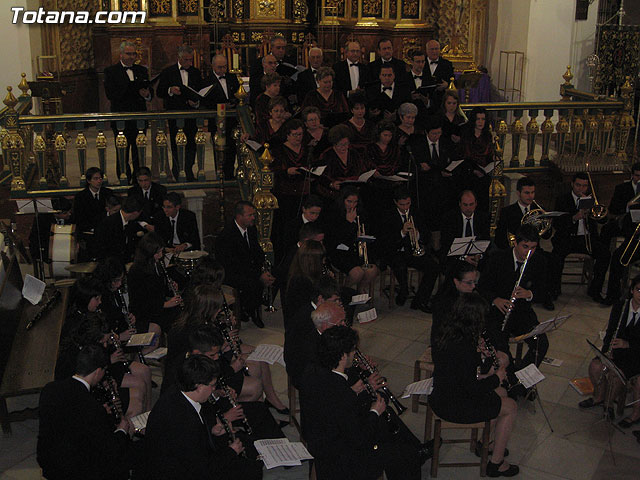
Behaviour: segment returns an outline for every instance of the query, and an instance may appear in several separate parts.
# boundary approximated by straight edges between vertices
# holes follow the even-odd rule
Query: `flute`
[[[520,284],[524,274],[526,267],[530,257],[533,250],[529,250],[526,258],[520,270],[519,276],[514,286],[510,300],[511,306],[506,313],[502,325],[501,330],[504,331],[511,313],[513,310],[516,299],[516,291]]]

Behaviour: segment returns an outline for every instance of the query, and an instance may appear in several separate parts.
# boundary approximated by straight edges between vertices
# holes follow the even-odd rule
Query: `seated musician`
[[[402,306],[406,301],[408,294],[408,267],[413,267],[423,273],[420,284],[414,298],[411,303],[411,308],[421,310],[426,313],[431,313],[430,302],[431,294],[437,278],[439,270],[438,265],[428,252],[429,233],[421,219],[419,212],[413,207],[410,194],[404,187],[394,190],[393,197],[393,209],[386,212],[382,223],[383,229],[379,232],[380,252],[383,252],[383,258],[390,266],[401,288],[396,297],[396,304]],[[422,249],[423,255],[419,256],[414,255],[418,249]]]
[[[177,254],[186,250],[200,250],[201,242],[195,213],[187,209],[182,207],[182,197],[176,192],[169,192],[162,202],[162,208],[163,212],[159,212],[152,220],[155,230],[163,240],[165,245],[169,250]]]
[[[459,107],[459,98],[456,91],[447,89],[443,95],[443,102],[441,108],[443,133],[442,137],[444,141],[451,145],[457,144],[461,141],[462,127],[467,121]]]
[[[620,232],[624,235],[624,239],[621,245],[615,249],[611,256],[609,272],[609,276],[607,284],[607,295],[603,302],[604,305],[615,304],[620,298],[623,287],[622,284],[624,279],[628,278],[628,266],[636,262],[640,259],[640,249],[638,245],[639,238],[637,233],[638,223],[634,223],[630,211],[640,209],[640,205],[632,205],[629,213],[625,213],[621,218],[620,225]]]
[[[366,94],[369,111],[369,118],[376,123],[381,120],[395,120],[397,110],[401,104],[411,101],[411,95],[409,87],[406,83],[402,83],[394,72],[394,68],[390,65],[385,63],[380,68],[378,77],[376,82],[366,89]]]
[[[504,249],[511,248],[510,239],[515,231],[520,227],[524,216],[532,210],[538,209],[538,205],[534,203],[535,199],[536,189],[535,183],[530,177],[523,177],[518,179],[516,187],[518,200],[516,202],[501,209],[498,218],[497,226],[495,234],[495,243],[497,247]],[[546,264],[545,272],[547,272],[545,283],[549,290],[549,300],[542,306],[548,310],[554,310],[552,298],[557,298],[558,294],[551,288],[556,278],[557,260],[555,256],[538,246],[534,254],[543,256],[543,260]],[[546,239],[550,239],[552,233],[551,228],[540,237]]]
[[[429,104],[430,106],[429,94],[424,91],[427,84],[425,77],[424,70],[426,62],[426,56],[424,51],[419,49],[409,50],[409,57],[411,61],[411,69],[409,73],[409,82],[411,93],[411,103],[416,106],[417,123],[423,126],[429,115]]]
[[[120,196],[115,194],[108,197],[106,201],[105,207],[106,215],[107,217],[115,214],[119,212],[121,208],[122,204],[122,200]]]
[[[308,51],[308,55],[309,68],[308,68],[298,73],[295,84],[296,88],[297,101],[298,105],[302,105],[307,94],[309,92],[318,88],[317,74],[319,70],[323,65],[323,52],[321,48],[317,47],[311,47]]]
[[[50,261],[49,254],[49,249],[50,239],[52,235],[52,225],[67,225],[71,224],[72,212],[72,205],[71,201],[64,197],[52,198],[52,207],[55,213],[39,213],[34,219],[29,237],[29,248],[31,257],[35,260],[40,260],[40,257],[46,263]]]
[[[452,174],[445,169],[453,159],[453,153],[448,145],[441,141],[442,125],[440,118],[431,116],[427,120],[424,130],[427,135],[413,135],[406,141],[405,148],[410,152],[410,167],[414,175],[410,181],[410,187],[421,211],[423,211],[427,222],[432,231],[440,230],[441,215],[443,211],[447,211],[454,207],[454,199],[453,195],[456,190],[456,186],[452,178]]]
[[[107,187],[102,186],[104,174],[98,167],[91,167],[85,172],[86,183],[86,187],[75,195],[73,207],[73,221],[77,226],[78,241],[80,242],[80,249],[78,261],[89,261],[97,257],[98,251],[98,243],[95,234],[95,230],[99,224],[106,215],[105,207],[107,198],[113,196],[113,191]]]
[[[486,303],[477,293],[464,293],[455,302],[448,320],[442,327],[439,336],[431,341],[434,345],[432,354],[435,367],[433,379],[433,390],[429,398],[429,403],[435,413],[444,420],[457,423],[473,423],[495,419],[495,435],[493,445],[489,447],[491,458],[487,465],[487,475],[491,477],[514,476],[519,472],[519,468],[506,462],[504,458],[507,454],[506,448],[517,412],[517,403],[512,399],[507,397],[507,391],[499,385],[506,379],[506,371],[501,363],[497,370],[493,364],[486,373],[477,373],[481,363],[481,357],[491,358],[480,333],[485,327],[485,319]]]
[[[359,248],[358,235],[358,225],[362,226],[370,225],[364,215],[364,208],[361,204],[358,191],[352,187],[345,187],[341,190],[339,199],[327,221],[327,232],[326,240],[328,255],[333,266],[346,275],[345,285],[355,288],[360,293],[368,292],[369,286],[379,274],[379,270],[372,257],[362,259],[359,254],[364,252],[364,248]],[[371,244],[366,247],[367,254],[372,253]]]
[[[556,233],[552,236],[553,252],[559,259],[559,264],[555,279],[555,291],[560,293],[561,277],[566,256],[570,253],[581,253],[590,255],[594,260],[594,266],[593,277],[589,286],[587,293],[596,303],[604,303],[601,293],[610,258],[609,247],[601,242],[598,235],[598,229],[596,221],[590,217],[590,210],[578,210],[577,208],[580,198],[585,197],[589,186],[589,179],[586,173],[581,172],[574,174],[571,184],[571,191],[556,197],[555,210],[569,213],[555,218],[553,224]]]
[[[538,246],[539,236],[537,231],[532,225],[523,225],[516,231],[516,243],[512,249],[497,251],[487,259],[477,290],[492,304],[487,319],[487,328],[493,344],[498,350],[508,352],[507,337],[514,337],[528,333],[539,324],[537,316],[532,307],[532,302],[535,297],[543,297],[549,293],[544,286],[544,265],[540,258],[534,255],[533,250]],[[522,368],[532,363],[538,366],[542,363],[549,346],[547,334],[524,340],[528,347],[527,353],[516,367]],[[524,265],[529,251],[532,251],[525,269]]]
[[[226,439],[217,441],[216,437],[223,438],[224,430],[222,424],[209,425],[201,412],[202,404],[208,401],[215,389],[220,370],[216,362],[203,355],[194,355],[185,360],[178,373],[178,388],[161,396],[154,406],[148,418],[145,437],[148,467],[151,477],[160,480],[173,480],[179,478],[194,478],[206,480],[213,480],[219,478],[235,478],[258,479],[262,478],[262,469],[253,461],[247,461],[238,455],[245,450],[242,443],[238,438],[227,445]]]
[[[325,329],[317,341],[317,363],[312,364],[306,369],[300,388],[300,401],[303,434],[310,452],[313,456],[318,480],[345,478],[354,479],[376,479],[384,472],[389,480],[421,478],[421,465],[428,455],[418,441],[391,412],[385,412],[391,408],[377,391],[380,377],[367,379],[371,394],[361,379],[352,386],[347,373],[352,365],[358,341],[358,333],[346,326],[338,324]],[[325,303],[313,315],[321,311]]]
[[[460,154],[466,161],[458,169],[463,188],[471,189],[475,192],[480,210],[488,210],[489,204],[489,187],[491,180],[491,173],[484,170],[494,159],[493,139],[489,129],[489,121],[486,110],[482,107],[474,107],[469,116],[469,120],[461,132],[461,139],[459,144]]]
[[[221,262],[225,270],[225,283],[238,290],[243,316],[241,320],[246,321],[250,320],[259,328],[263,328],[264,324],[260,316],[261,303],[263,288],[273,285],[275,278],[268,271],[262,272],[265,255],[258,241],[258,234],[255,224],[256,209],[250,202],[240,201],[235,204],[233,222],[227,224],[216,240],[215,250],[217,259]]]
[[[108,257],[117,257],[124,263],[128,263],[132,261],[138,241],[144,234],[146,230],[138,221],[143,206],[136,197],[127,197],[124,202],[118,214],[111,215],[103,219],[96,229],[96,237],[99,246],[98,250],[97,259],[102,260]]]
[[[349,110],[347,102],[342,92],[335,90],[333,86],[335,73],[330,67],[320,67],[316,74],[316,80],[319,88],[309,91],[306,95],[302,104],[302,108],[313,106],[320,110],[323,124],[329,128],[347,119]]]
[[[600,239],[605,245],[609,245],[613,237],[618,236],[622,236],[625,234],[620,223],[621,217],[628,212],[633,205],[637,206],[639,202],[636,197],[640,192],[640,162],[636,162],[631,167],[631,178],[623,183],[616,185],[612,199],[609,205],[610,218],[600,231]]]
[[[279,96],[269,100],[268,108],[269,118],[257,125],[256,129],[255,140],[261,144],[268,143],[272,147],[284,141],[282,128],[284,124],[289,116],[287,110],[287,102],[283,97]]]
[[[263,76],[261,80],[261,84],[263,91],[256,99],[254,108],[255,116],[256,126],[260,125],[269,120],[270,117],[269,112],[269,102],[280,95],[281,77],[276,73],[270,73]]]
[[[602,352],[609,357],[628,379],[640,374],[640,276],[636,276],[630,283],[630,298],[617,301],[612,308],[606,333],[603,343]],[[589,376],[594,387],[594,396],[579,403],[580,408],[591,408],[602,404],[606,401],[610,410],[609,414],[613,416],[613,401],[618,398],[621,391],[626,387],[615,373],[605,371],[605,365],[596,357],[591,362],[589,368]],[[627,428],[640,422],[640,402],[635,402],[633,406],[632,415],[618,423],[622,428]],[[634,400],[640,399],[640,383],[637,379],[634,386]],[[607,400],[606,395],[611,395]]]
[[[416,121],[419,111],[414,103],[408,102],[401,104],[398,110],[398,116],[400,120],[397,131],[397,141],[399,145],[405,145],[408,139],[413,135],[423,135],[423,131],[422,127],[416,125]]]
[[[366,118],[367,108],[367,101],[366,96],[362,93],[351,95],[348,101],[351,114],[351,118],[342,124],[350,128],[351,133],[350,140],[351,146],[359,151],[363,156],[367,146],[371,143],[375,141],[375,134],[376,124],[372,121]]]
[[[167,193],[166,187],[156,182],[152,181],[152,176],[151,171],[148,167],[142,166],[135,173],[136,184],[129,188],[127,192],[127,197],[136,197],[142,206],[140,220],[146,222],[150,222],[151,218],[161,211],[162,207],[162,203]]]
[[[132,446],[129,437],[133,430],[128,418],[124,416],[115,428],[108,418],[102,405],[90,394],[90,390],[102,381],[108,361],[108,355],[102,346],[94,344],[85,346],[78,354],[73,370],[73,375],[47,384],[40,394],[39,407],[39,428],[37,448],[37,459],[44,477],[51,480],[100,478],[121,479],[128,478],[132,465],[128,463]]]
[[[164,259],[164,243],[161,237],[155,232],[149,232],[138,243],[133,263],[127,275],[127,283],[129,290],[130,311],[136,316],[136,328],[142,332],[154,332],[160,335],[162,331],[167,332],[178,315],[183,302],[175,283],[165,272],[158,263]],[[154,346],[145,348],[145,354],[152,350]]]

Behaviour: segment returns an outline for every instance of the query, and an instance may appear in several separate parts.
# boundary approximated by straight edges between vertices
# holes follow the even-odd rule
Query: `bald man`
[[[272,54],[268,54],[257,61],[256,64],[261,65],[261,68],[253,68],[251,69],[249,85],[250,85],[250,103],[253,108],[255,100],[264,90],[262,87],[261,82],[263,76],[270,73],[276,73],[276,69],[278,65],[276,57]]]
[[[448,87],[450,80],[454,75],[453,63],[441,57],[440,50],[440,43],[436,40],[430,40],[427,44],[427,60],[423,72],[423,86],[432,85],[438,85],[431,97],[430,111],[434,113],[440,110],[445,89]]]
[[[309,68],[299,73],[296,82],[296,86],[297,96],[299,104],[302,104],[303,100],[308,92],[317,89],[318,85],[315,77],[317,71],[323,64],[323,50],[317,47],[314,47],[309,50]]]
[[[348,97],[358,92],[362,92],[369,76],[368,65],[361,63],[361,46],[359,42],[355,41],[350,41],[345,44],[345,60],[336,63],[332,66],[335,72],[334,85],[335,89],[341,91]]]

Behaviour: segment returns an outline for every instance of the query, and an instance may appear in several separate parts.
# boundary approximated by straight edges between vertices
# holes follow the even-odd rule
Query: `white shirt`
[[[418,73],[412,70],[411,73],[413,80],[415,84],[416,88],[420,88],[422,85],[422,78],[413,78],[414,76],[418,76],[422,77],[422,73]]]
[[[348,68],[350,79],[351,85],[351,89],[353,90],[357,88],[359,84],[359,67],[352,67],[352,65],[357,65],[357,63],[352,62],[348,60],[347,61]]]
[[[76,375],[73,375],[72,378],[83,384],[87,389],[87,391],[90,391],[91,389],[90,385],[82,378]]]
[[[431,156],[433,149],[433,145],[435,145],[438,156],[440,155],[439,152],[439,142],[432,142],[431,140],[427,139],[429,144],[429,152]],[[433,158],[432,159],[433,161]]]
[[[132,67],[126,66],[122,61],[120,62],[124,69],[129,79],[129,80],[133,82],[135,80],[133,71]]]
[[[584,235],[588,232],[587,231],[585,227],[585,223],[584,219],[582,219],[578,221],[578,226],[576,235],[581,236],[579,235]],[[571,194],[574,202],[574,205],[577,205],[577,203],[580,197],[576,196],[574,192],[572,190]]]
[[[184,86],[188,86],[188,73],[187,71],[182,69],[179,60],[177,64],[181,78],[182,83]],[[173,93],[171,91],[171,85],[168,90],[168,92],[169,96],[173,96]]]
[[[181,390],[181,392],[188,401],[193,407],[197,413],[202,423],[204,424],[200,411],[201,411],[201,404],[193,400],[187,395],[183,392]]]
[[[310,220],[306,219],[307,218],[303,215],[305,214],[301,214],[302,222],[303,220],[303,225],[310,222]]]
[[[228,99],[230,98],[228,92],[227,82],[226,78],[221,78],[220,76],[216,75],[216,77],[222,87],[226,97]]]
[[[381,92],[385,93],[389,98],[393,98],[393,94],[395,83],[395,82],[391,85],[390,90],[388,88],[390,87],[386,87],[387,89],[386,91],[384,85],[381,85]]]
[[[529,212],[531,209],[531,205],[523,205],[519,200],[517,203],[520,208],[521,211],[523,216],[527,213],[527,208]]]
[[[430,59],[427,56],[427,61],[429,65],[429,70],[430,68],[431,75],[433,75],[438,65],[437,63],[433,64],[432,64]],[[435,61],[439,63],[440,57]]]

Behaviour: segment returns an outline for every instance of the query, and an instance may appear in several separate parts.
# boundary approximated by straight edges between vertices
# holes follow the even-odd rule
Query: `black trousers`
[[[603,243],[597,235],[591,234],[591,247],[592,251],[590,255],[594,260],[594,273],[593,278],[588,290],[589,295],[593,295],[600,294],[603,286],[605,277],[609,264],[611,255],[608,246]],[[586,247],[585,237],[576,235],[563,239],[559,239],[553,243],[553,249],[552,253],[557,256],[559,264],[555,282],[556,291],[560,291],[561,278],[565,260],[567,255],[571,253],[577,253],[588,254]]]
[[[196,181],[193,172],[193,166],[195,162],[196,150],[195,135],[197,131],[196,121],[193,119],[186,119],[184,122],[184,126],[183,130],[187,138],[187,143],[185,147],[185,155],[184,162],[187,182]],[[171,168],[175,181],[178,181],[179,168],[176,139],[175,138],[178,131],[175,120],[168,120],[169,127],[172,157],[172,168]]]
[[[431,294],[439,272],[439,267],[435,260],[428,254],[418,257],[413,256],[410,252],[398,252],[391,260],[390,265],[400,287],[400,291],[404,293],[408,292],[408,267],[414,268],[424,273],[416,294],[416,300],[426,303],[430,300]]]
[[[628,271],[628,267],[623,266],[620,262],[621,258],[624,252],[624,261],[630,264],[640,260],[640,249],[639,247],[633,255],[632,254],[635,244],[630,245],[626,253],[624,251],[630,241],[626,238],[622,245],[615,250],[611,257],[607,293],[607,298],[618,299],[626,289],[622,288],[622,280]]]

